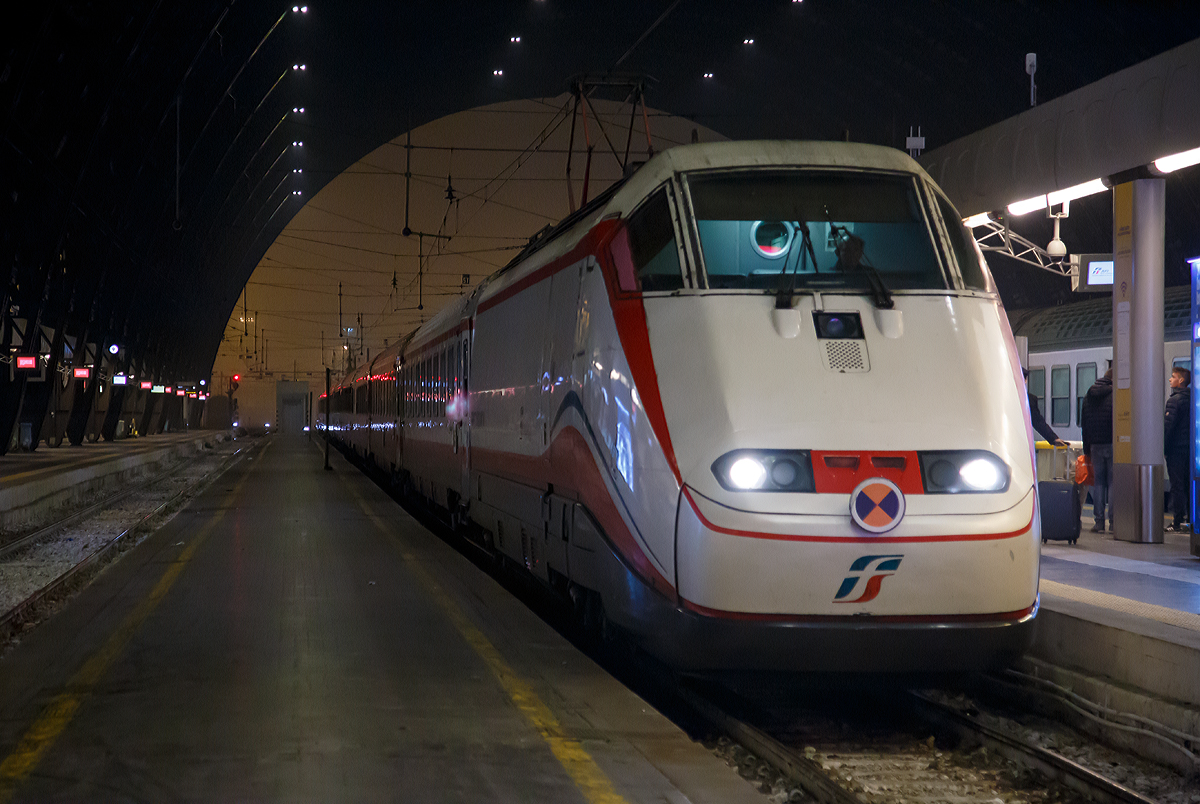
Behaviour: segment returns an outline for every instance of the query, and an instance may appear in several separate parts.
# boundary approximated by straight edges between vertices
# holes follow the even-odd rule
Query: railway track
[[[0,642],[4,642],[37,618],[45,607],[83,584],[91,575],[134,541],[133,537],[144,529],[149,522],[172,509],[202,486],[218,477],[249,453],[252,448],[240,447],[225,458],[215,469],[203,473],[163,501],[157,501],[149,511],[140,510],[116,530],[117,534],[90,550],[77,561],[0,614]],[[108,497],[34,532],[10,541],[0,547],[0,561],[29,550],[41,543],[50,542],[73,526],[114,506],[123,501],[148,490],[146,486],[136,485]],[[184,460],[176,470],[160,478],[151,488],[157,487],[181,474],[191,465]]]
[[[892,691],[884,704],[882,695],[867,695],[862,703],[869,708],[894,706],[893,711],[861,718],[842,712],[852,723],[831,718],[829,712],[772,712],[763,716],[770,725],[755,725],[745,713],[732,713],[741,707],[714,700],[714,696],[684,687],[679,693],[697,716],[801,788],[808,798],[826,804],[877,804],[883,802],[943,802],[968,803],[1093,801],[1105,804],[1154,804],[1155,800],[1117,783],[1057,753],[978,722],[920,692]],[[913,736],[914,725],[933,735],[923,740]]]

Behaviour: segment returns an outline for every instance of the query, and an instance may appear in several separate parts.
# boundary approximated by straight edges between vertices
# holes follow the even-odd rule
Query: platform
[[[764,800],[749,782],[592,662],[470,560],[421,526],[335,451],[332,471],[322,471],[323,453],[310,441],[272,436],[135,550],[127,554],[0,661],[0,801],[165,800],[248,801],[755,802]]]
[[[230,437],[226,431],[197,430],[153,435],[107,442],[87,443],[77,446],[44,447],[32,452],[12,452],[0,457],[0,531],[12,531],[40,526],[60,511],[89,498],[112,492],[161,470],[167,465],[202,448],[205,443]]]
[[[1029,657],[1045,663],[1037,668],[1038,674],[1053,673],[1057,682],[1089,698],[1122,711],[1139,714],[1191,734],[1200,733],[1200,559],[1190,554],[1188,533],[1166,533],[1163,545],[1117,541],[1112,533],[1092,534],[1085,528],[1077,544],[1052,543],[1042,544],[1041,603],[1036,641]],[[1084,523],[1090,525],[1090,510],[1085,510]]]

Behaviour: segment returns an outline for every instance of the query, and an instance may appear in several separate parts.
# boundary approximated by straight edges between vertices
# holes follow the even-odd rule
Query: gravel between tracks
[[[135,524],[190,485],[217,472],[229,457],[247,445],[245,441],[212,442],[197,454],[183,457],[166,469],[157,480],[145,481],[137,492],[47,536],[39,541],[0,561],[0,614],[8,612]],[[147,528],[135,535],[136,544],[171,518],[188,499],[183,499],[180,504],[149,523]],[[196,493],[203,486],[196,485]]]

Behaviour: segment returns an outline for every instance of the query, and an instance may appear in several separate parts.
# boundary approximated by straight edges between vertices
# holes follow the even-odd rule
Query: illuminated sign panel
[[[1080,254],[1072,256],[1072,263],[1077,267],[1078,275],[1072,277],[1072,288],[1077,291],[1084,292],[1111,292],[1114,280],[1115,266],[1113,254]]]
[[[125,375],[119,374],[112,377],[112,383],[115,385],[125,385],[128,383],[128,379]]]
[[[152,381],[142,381],[140,384],[140,388],[143,390],[151,390],[153,386]]]
[[[186,396],[186,391],[183,389],[179,389],[176,391],[176,395],[181,397]]]
[[[90,368],[84,367],[82,368],[74,368],[73,375],[75,379],[90,379]]]
[[[153,385],[150,392],[157,394],[161,394],[165,392],[164,386],[160,385]]]
[[[20,369],[37,369],[37,356],[17,356],[16,360],[17,368]]]

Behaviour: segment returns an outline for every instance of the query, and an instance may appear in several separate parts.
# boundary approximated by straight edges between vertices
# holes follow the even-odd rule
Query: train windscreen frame
[[[795,290],[866,290],[870,287],[867,267],[874,268],[889,290],[946,290],[951,287],[930,222],[936,212],[929,210],[916,178],[910,174],[863,171],[743,168],[723,171],[688,172],[684,176],[709,289],[777,290],[781,282],[794,282]],[[844,247],[856,241],[857,250]]]

